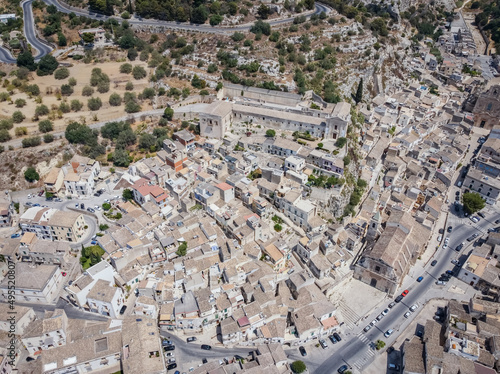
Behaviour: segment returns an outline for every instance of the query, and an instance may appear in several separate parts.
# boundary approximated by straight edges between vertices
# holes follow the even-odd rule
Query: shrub
[[[76,100],[72,100],[70,104],[71,110],[77,112],[81,110],[83,106],[83,103],[78,100],[74,99]]]
[[[65,79],[69,77],[70,73],[68,69],[64,67],[61,67],[54,72],[54,78],[58,80],[60,80]]]
[[[306,366],[304,362],[299,360],[293,362],[290,367],[294,373],[299,374],[303,373],[306,369]]]
[[[127,82],[125,87],[126,91],[131,91],[135,88],[134,87],[133,83],[129,81],[130,82]]]
[[[276,135],[276,134],[275,130],[271,129],[270,129],[266,131],[266,136],[269,137],[275,137]]]
[[[15,111],[12,115],[12,119],[14,123],[21,123],[26,118],[24,114],[20,111]]]
[[[49,112],[49,108],[46,105],[42,104],[38,106],[37,106],[35,110],[35,115],[38,116],[48,115],[50,111]]]
[[[70,96],[74,91],[72,87],[68,84],[63,84],[61,87],[61,94],[64,96]]]
[[[73,87],[76,86],[77,82],[78,81],[74,78],[72,77],[68,80],[68,84]]]
[[[85,86],[82,90],[82,95],[85,96],[92,96],[94,94],[94,90],[93,88],[89,86]]]
[[[174,115],[174,111],[173,109],[168,107],[164,111],[164,116],[167,120],[171,121],[172,120]]]
[[[100,109],[102,106],[102,102],[100,98],[96,97],[91,97],[93,98],[88,99],[88,104],[87,102],[88,109],[92,111],[96,111]]]
[[[69,113],[71,110],[70,105],[66,102],[61,102],[61,104],[59,106],[59,110],[63,113]]]
[[[28,134],[27,128],[25,127],[17,127],[15,130],[15,135],[18,136],[23,136]]]
[[[147,76],[147,72],[146,71],[143,67],[139,66],[135,66],[132,71],[132,76],[133,74],[134,79],[138,80],[146,77]]]
[[[35,168],[31,167],[28,167],[24,173],[24,176],[27,181],[30,182],[38,181],[40,178],[40,177]]]
[[[43,120],[38,123],[39,131],[43,133],[47,133],[51,131],[53,131],[53,125],[51,121],[49,120]]]
[[[276,224],[274,225],[274,229],[277,233],[278,232],[282,231],[282,226],[280,224]]]
[[[122,99],[120,95],[116,93],[112,93],[109,98],[109,102],[111,106],[120,106],[122,102]]]
[[[18,98],[20,99],[16,99],[15,104],[16,107],[21,108],[25,106],[26,105],[26,101],[24,99]]]
[[[36,137],[32,137],[26,138],[22,140],[22,147],[24,148],[33,147],[37,146],[41,144],[41,138],[37,136]]]
[[[43,141],[46,143],[50,143],[54,141],[54,136],[51,134],[45,134],[43,137]]]
[[[5,142],[11,140],[11,136],[8,130],[6,129],[0,129],[0,142]]]
[[[132,68],[133,68],[131,64],[127,63],[120,65],[120,73],[129,74],[132,72]]]

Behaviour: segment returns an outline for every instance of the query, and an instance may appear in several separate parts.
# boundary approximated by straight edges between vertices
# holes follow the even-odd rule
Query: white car
[[[450,241],[449,237],[446,237],[444,242],[447,246],[449,243],[449,239]]]
[[[407,318],[411,315],[411,311],[410,313],[409,311],[405,313],[404,316],[406,318]]]
[[[392,334],[394,330],[392,329],[387,330],[384,334],[385,337],[388,338],[391,334],[392,336]]]
[[[439,235],[437,239],[438,243],[440,243],[442,239],[442,235]]]
[[[109,203],[111,201],[109,199],[105,199],[104,201],[105,203]]]
[[[419,307],[418,304],[414,304],[409,308],[411,312],[414,312]]]

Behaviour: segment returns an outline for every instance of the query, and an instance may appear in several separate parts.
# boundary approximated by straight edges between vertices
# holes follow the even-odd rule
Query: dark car
[[[162,341],[162,345],[165,346],[173,345],[172,341],[165,339]]]
[[[480,212],[478,212],[477,215],[482,218],[484,219],[485,217],[484,213]]]
[[[476,239],[476,238],[480,235],[476,233],[467,238],[467,241],[471,242],[472,241]]]
[[[454,274],[452,270],[448,270],[447,269],[446,274],[451,275],[453,275]]]
[[[453,228],[454,227],[450,226],[447,228],[447,232],[450,233],[452,232]]]
[[[342,339],[341,336],[337,333],[333,333],[333,335],[339,342],[343,340]]]
[[[122,308],[121,308],[119,313],[121,314],[119,315],[123,315],[125,312],[127,308],[127,306],[125,305],[123,305]]]
[[[28,356],[26,359],[27,362],[30,362],[36,360],[35,358]]]
[[[17,238],[21,236],[20,233],[15,233],[17,234],[13,234],[9,237],[12,238]]]
[[[334,335],[330,335],[329,338],[333,344],[336,344],[338,342],[335,336]]]
[[[87,207],[87,211],[91,212],[92,213],[96,212],[95,211],[94,209],[89,207],[88,209]]]
[[[460,191],[456,191],[455,195],[457,196],[460,195]]]
[[[173,345],[168,345],[170,346],[165,346],[163,347],[164,351],[171,351],[175,350],[175,346]]]
[[[210,350],[213,348],[209,345],[203,344],[202,346],[201,344],[201,349],[206,350]]]
[[[197,338],[195,337],[189,337],[186,339],[188,343],[191,342],[193,342],[197,340]]]
[[[455,249],[457,252],[461,251],[464,245],[464,243],[462,243],[458,245]]]
[[[437,264],[437,260],[433,260],[431,263],[431,266],[435,266]]]
[[[207,358],[203,358],[202,361],[203,364],[206,364],[208,362]]]
[[[81,203],[80,206],[81,209],[85,209],[85,207],[84,203]]]
[[[302,346],[300,346],[299,349],[300,352],[303,357],[306,356],[307,356],[307,354],[306,349]]]
[[[338,369],[338,373],[341,374],[342,374],[348,370],[348,366],[347,365],[343,365]]]
[[[176,363],[172,363],[167,366],[167,370],[171,370],[177,368],[177,364]]]
[[[398,303],[403,299],[403,296],[400,295],[396,297],[395,302]]]

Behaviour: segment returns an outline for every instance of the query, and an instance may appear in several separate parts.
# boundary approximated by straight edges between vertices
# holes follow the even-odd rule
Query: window
[[[492,108],[492,103],[489,103],[487,106],[487,110],[490,111]]]
[[[380,266],[375,266],[375,270],[376,272],[380,272],[381,269]]]

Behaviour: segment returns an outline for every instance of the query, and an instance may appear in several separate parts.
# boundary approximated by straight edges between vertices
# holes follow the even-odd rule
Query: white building
[[[62,167],[62,169],[64,176],[64,185],[68,194],[75,196],[92,196],[95,185],[95,181],[101,170],[99,162],[90,158],[77,155],[75,154],[68,164]]]
[[[14,271],[15,277],[15,300],[19,302],[38,303],[50,304],[54,302],[62,285],[62,274],[60,268],[54,265],[42,265],[34,266],[28,263],[16,263]],[[9,291],[12,292],[9,288],[9,281],[13,280],[6,276],[0,284],[0,292],[3,297],[3,301],[7,302],[9,299]]]
[[[293,155],[286,158],[284,166],[285,166],[285,171],[290,170],[294,170],[292,171],[298,172],[304,169],[305,165],[305,159],[302,158],[294,155]]]
[[[38,319],[33,322],[27,332],[22,337],[22,342],[28,351],[30,356],[35,356],[42,353],[44,351],[60,346],[65,345],[67,340],[67,333],[66,335],[68,320],[65,311],[61,309],[58,309],[53,312],[47,311],[43,318],[44,319]]]
[[[120,310],[123,305],[125,300],[123,290],[120,288],[115,286],[114,281],[110,282],[100,279],[99,279],[90,290],[87,296],[87,303],[90,312],[96,313],[113,318],[117,318]]]

